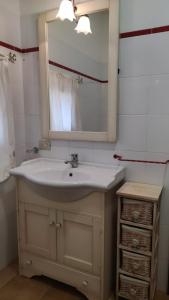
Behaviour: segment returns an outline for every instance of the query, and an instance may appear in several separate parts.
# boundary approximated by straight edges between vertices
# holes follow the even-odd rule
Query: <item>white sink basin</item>
[[[79,164],[78,168],[74,169],[69,166],[64,164],[64,162],[52,159],[39,158],[31,161],[25,162],[19,167],[12,169],[10,173],[16,176],[21,176],[34,183],[42,185],[55,187],[60,188],[81,188],[85,189],[86,188],[94,190],[101,189],[105,190],[109,190],[124,178],[124,168],[115,166],[106,167],[102,165],[86,164]]]

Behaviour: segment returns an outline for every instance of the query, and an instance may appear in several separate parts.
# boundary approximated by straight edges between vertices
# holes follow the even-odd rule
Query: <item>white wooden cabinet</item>
[[[17,177],[17,196],[18,218],[18,234],[20,274],[29,277],[36,275],[44,275],[65,283],[72,285],[85,294],[89,300],[106,300],[110,299],[115,283],[115,269],[112,269],[116,259],[116,245],[115,241],[116,231],[116,202],[115,195],[116,189],[108,192],[94,192],[77,201],[67,202],[63,202],[60,196],[55,188],[43,187]]]
[[[20,246],[23,251],[27,251],[50,259],[56,259],[56,250],[57,240],[56,242],[57,237],[53,226],[52,216],[53,218],[53,210],[43,207],[31,204],[21,203],[20,206],[19,222],[20,226]]]
[[[61,226],[58,232],[58,261],[63,264],[80,270],[98,275],[100,275],[101,255],[100,257],[101,239],[101,222],[100,218],[84,215],[77,214],[68,212],[64,212],[58,211],[58,221]]]

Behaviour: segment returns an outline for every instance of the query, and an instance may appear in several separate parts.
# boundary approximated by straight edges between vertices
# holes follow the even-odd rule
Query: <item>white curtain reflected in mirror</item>
[[[56,20],[48,24],[49,56],[49,66],[50,110],[50,131],[64,131],[68,132],[75,131],[98,132],[107,132],[108,102],[108,59],[109,37],[109,12],[106,10],[97,13],[91,14],[90,18],[92,30],[92,35],[77,34],[74,29],[77,24],[67,21],[61,22],[60,20]]]
[[[50,69],[49,75],[50,107],[50,126],[52,131],[81,131],[81,123],[80,114],[79,99],[78,94],[79,85],[78,81],[68,77],[64,76],[64,75]]]

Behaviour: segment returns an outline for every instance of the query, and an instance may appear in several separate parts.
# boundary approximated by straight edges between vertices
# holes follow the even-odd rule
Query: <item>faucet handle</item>
[[[71,156],[72,160],[74,161],[78,161],[78,153],[72,153]]]

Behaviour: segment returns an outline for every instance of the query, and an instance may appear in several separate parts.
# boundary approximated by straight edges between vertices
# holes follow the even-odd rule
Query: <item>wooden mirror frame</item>
[[[64,132],[50,131],[50,115],[49,92],[49,84],[48,59],[49,61],[48,52],[48,23],[56,20],[56,17],[58,9],[50,11],[44,13],[39,16],[38,24],[39,36],[39,48],[40,70],[41,105],[42,134],[43,139],[75,140],[88,141],[115,142],[117,134],[117,98],[118,76],[118,67],[119,33],[119,0],[94,0],[83,3],[77,4],[77,15],[89,14],[109,9],[109,51],[108,74],[108,121],[107,132],[87,132],[82,131]]]

